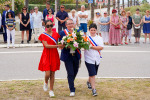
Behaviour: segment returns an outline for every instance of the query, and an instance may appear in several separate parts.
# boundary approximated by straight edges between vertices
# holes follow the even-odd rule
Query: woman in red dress
[[[57,45],[58,38],[61,36],[56,32],[52,31],[53,24],[51,20],[46,20],[45,23],[47,30],[46,32],[42,33],[39,37],[39,39],[42,43],[44,48],[43,51],[40,61],[39,65],[38,70],[43,71],[45,71],[45,80],[43,88],[45,92],[46,91],[48,90],[48,81],[50,77],[50,89],[49,93],[50,97],[53,97],[54,95],[53,89],[54,81],[55,71],[60,69],[60,62],[59,55],[57,49],[59,46],[61,49],[62,45]]]

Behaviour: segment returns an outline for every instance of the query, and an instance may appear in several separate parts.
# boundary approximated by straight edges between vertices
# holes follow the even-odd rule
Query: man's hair
[[[93,23],[94,24],[90,24],[89,29],[89,31],[92,27],[93,28],[97,29],[97,25]]]
[[[45,3],[48,5],[50,5],[50,3],[48,2]]]
[[[69,20],[74,21],[72,19],[68,18],[65,22],[66,25]]]
[[[35,8],[34,6],[34,9],[38,9],[37,5]]]
[[[84,4],[83,6],[82,4],[81,8],[84,7],[85,8]]]
[[[10,8],[10,6],[8,4],[4,6],[6,6],[6,7]]]

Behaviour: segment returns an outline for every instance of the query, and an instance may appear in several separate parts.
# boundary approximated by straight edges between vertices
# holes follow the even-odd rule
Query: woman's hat
[[[112,12],[113,13],[117,13],[117,10],[113,9]]]

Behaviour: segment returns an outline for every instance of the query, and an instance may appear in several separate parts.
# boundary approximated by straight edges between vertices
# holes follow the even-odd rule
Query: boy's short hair
[[[97,25],[93,23],[91,25],[90,23],[89,30],[92,28],[95,28],[97,31]]]

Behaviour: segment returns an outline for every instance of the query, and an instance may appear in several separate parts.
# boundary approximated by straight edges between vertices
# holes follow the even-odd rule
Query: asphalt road
[[[120,46],[116,47],[117,46],[106,46],[102,52],[102,56],[101,63],[99,68],[97,77],[107,78],[126,77],[124,78],[133,77],[145,77],[150,77],[150,44],[142,44],[144,43],[138,44],[133,44],[132,42],[132,44]],[[13,80],[38,79],[43,79],[44,77],[44,72],[38,71],[38,66],[41,55],[43,48],[41,47],[31,47],[29,48],[16,48],[14,49],[0,48],[0,80]],[[84,59],[83,52],[85,51],[82,51],[82,62],[81,67],[77,76],[79,78],[86,78],[88,77],[88,73],[86,67],[84,63]],[[67,77],[65,67],[63,62],[61,62],[61,66],[59,71],[56,72],[56,78],[65,78]]]

